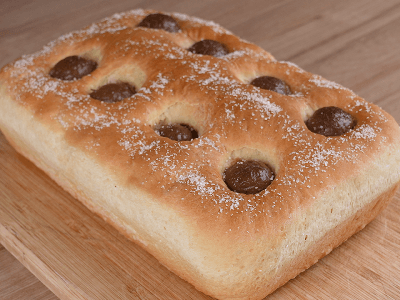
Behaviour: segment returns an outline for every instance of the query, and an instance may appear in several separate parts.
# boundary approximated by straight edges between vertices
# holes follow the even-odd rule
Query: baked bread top
[[[0,91],[3,96],[13,99],[32,114],[32,125],[39,123],[106,169],[116,189],[123,189],[147,197],[166,209],[178,214],[201,240],[206,241],[211,236],[220,241],[229,241],[240,236],[241,242],[269,236],[278,239],[285,234],[284,228],[329,191],[348,182],[369,168],[382,154],[399,157],[400,133],[398,125],[390,115],[340,85],[305,71],[290,62],[278,61],[268,52],[237,37],[217,24],[172,12],[165,25],[154,25],[152,20],[144,22],[145,17],[158,12],[150,10],[135,10],[126,13],[116,14],[82,30],[64,35],[35,54],[27,55],[3,68],[0,74]],[[269,170],[267,187],[249,193],[233,191],[226,181],[229,167],[242,160],[260,161]],[[178,141],[162,136],[170,124],[182,124],[189,140]],[[312,119],[317,110],[332,107],[324,114],[336,117],[331,125]],[[262,76],[269,76],[280,80],[267,83],[276,87],[275,91],[258,87],[254,80]],[[115,88],[123,91],[122,100],[101,91],[102,86],[123,83]],[[399,180],[397,173],[391,181],[379,173],[371,186],[382,185],[388,187]],[[78,71],[64,70],[58,63],[72,56],[71,60],[79,65]],[[218,41],[222,45],[208,55],[200,53],[216,45],[194,45],[204,40]],[[340,132],[312,132],[332,125]],[[129,223],[129,215],[112,212],[124,222]],[[62,155],[66,162],[74,153],[68,151]],[[382,174],[394,167],[382,165]],[[75,71],[85,75],[77,79]],[[37,139],[46,140],[44,135]]]
[[[293,63],[275,60],[272,55],[258,47],[240,39],[214,23],[175,13],[171,15],[181,28],[176,32],[136,26],[148,15],[156,12],[149,10],[136,10],[115,15],[85,29],[62,36],[33,55],[27,55],[2,69],[0,80],[5,91],[33,113],[35,120],[44,123],[65,137],[70,144],[83,150],[115,172],[121,186],[134,186],[173,206],[181,207],[195,219],[206,220],[207,226],[217,222],[222,231],[244,228],[248,231],[267,230],[269,224],[279,224],[275,220],[286,220],[295,210],[305,206],[323,191],[340,183],[363,169],[383,149],[399,141],[399,129],[392,117],[340,85],[304,71]],[[275,177],[271,185],[260,193],[247,195],[231,191],[224,182],[223,175],[225,169],[237,158],[256,159],[267,162],[273,169]],[[305,123],[315,110],[328,106],[339,107],[353,116],[357,122],[356,127],[343,135],[329,137],[311,132]],[[62,80],[49,76],[50,71],[60,60],[73,55],[91,59],[99,65],[94,71],[80,79]],[[128,81],[138,91],[130,97],[114,103],[108,103],[91,98],[90,93],[104,84]],[[154,129],[162,122],[189,124],[198,131],[199,137],[190,141],[175,141],[159,135]],[[205,39],[216,40],[227,46],[229,53],[221,57],[196,54],[186,50],[196,42]],[[290,88],[291,94],[285,95],[256,87],[250,84],[253,79],[267,75],[282,79]]]

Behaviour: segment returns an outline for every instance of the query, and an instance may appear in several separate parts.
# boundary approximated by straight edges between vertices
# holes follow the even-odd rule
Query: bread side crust
[[[381,213],[387,206],[399,188],[400,184],[398,184],[376,197],[373,201],[366,205],[346,220],[327,232],[323,236],[305,251],[283,268],[282,273],[287,275],[281,277],[274,283],[269,286],[267,293],[271,293],[291,279],[296,277],[300,273],[306,270],[318,261],[330,253],[334,249],[340,245],[353,235],[361,230]]]

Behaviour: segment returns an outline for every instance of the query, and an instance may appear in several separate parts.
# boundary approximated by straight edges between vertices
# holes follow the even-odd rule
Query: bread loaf
[[[371,221],[387,205],[400,183],[400,128],[390,115],[342,86],[305,71],[290,62],[278,61],[268,52],[239,38],[215,23],[176,13],[162,13],[150,10],[135,10],[112,16],[81,30],[60,37],[36,53],[24,56],[0,70],[0,129],[15,149],[32,161],[71,194],[153,255],[164,265],[201,291],[218,299],[261,299],[309,267]]]

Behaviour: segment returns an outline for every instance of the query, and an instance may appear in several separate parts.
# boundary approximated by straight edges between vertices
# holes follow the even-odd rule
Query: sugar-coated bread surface
[[[266,51],[237,37],[214,23],[176,13],[164,13],[163,25],[156,19],[146,18],[159,12],[147,10],[135,10],[113,16],[79,31],[64,35],[35,54],[27,55],[3,68],[0,73],[0,129],[15,148],[31,160],[74,196],[152,254],[163,264],[201,291],[219,299],[261,299],[309,267],[371,221],[388,203],[400,183],[400,129],[395,120],[388,114],[342,86],[305,71],[290,62],[278,61]],[[257,162],[258,177],[265,184],[235,192],[234,184],[241,184],[253,175],[236,178],[237,170],[228,168],[238,163],[240,168],[247,161]],[[267,76],[271,78],[260,85],[253,80]],[[164,132],[174,132],[174,138],[168,138]],[[318,113],[323,119],[313,120]]]

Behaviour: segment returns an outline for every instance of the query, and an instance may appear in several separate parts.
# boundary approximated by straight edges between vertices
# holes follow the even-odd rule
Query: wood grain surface
[[[164,11],[175,11],[215,21],[239,36],[256,44],[271,52],[277,59],[292,61],[308,71],[321,75],[351,89],[361,96],[389,111],[400,124],[400,1],[354,0],[322,1],[318,0],[220,1],[157,1],[119,0],[115,1],[75,0],[66,1],[56,0],[16,0],[0,2],[0,67],[22,55],[38,50],[45,44],[63,34],[90,24],[114,13],[137,8],[151,8]],[[210,299],[170,272],[145,251],[119,234],[116,230],[94,215],[27,160],[15,152],[0,132],[0,300],[41,299]],[[378,218],[322,260],[271,295],[269,299],[400,299],[400,193]]]

